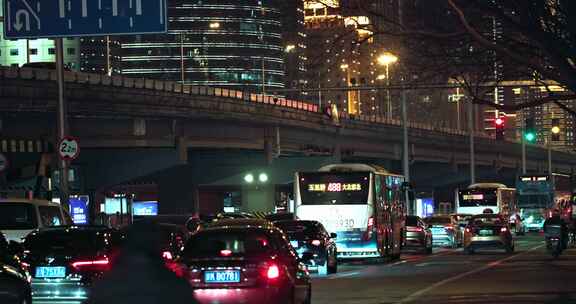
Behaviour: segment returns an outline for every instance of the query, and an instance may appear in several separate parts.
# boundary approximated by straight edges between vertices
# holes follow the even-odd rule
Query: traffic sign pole
[[[60,38],[55,39],[56,49],[56,67],[58,86],[58,142],[63,141],[67,133],[67,111],[66,102],[64,94],[64,71],[63,48],[63,39]],[[68,164],[66,159],[60,157],[60,189],[59,187],[60,201],[61,205],[67,210],[69,210],[68,201],[69,196],[68,185]]]

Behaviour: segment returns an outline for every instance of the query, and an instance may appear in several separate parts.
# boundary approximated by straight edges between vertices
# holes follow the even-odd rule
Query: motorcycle
[[[559,257],[563,250],[563,246],[561,241],[559,237],[548,237],[546,240],[547,251],[555,258]]]

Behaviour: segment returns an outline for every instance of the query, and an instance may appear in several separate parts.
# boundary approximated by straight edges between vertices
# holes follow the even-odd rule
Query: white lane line
[[[334,279],[337,279],[345,277],[348,277],[360,274],[360,272],[351,272],[349,273],[344,273],[333,276],[331,277],[326,278],[332,280]]]
[[[437,288],[452,282],[459,280],[463,278],[495,267],[505,262],[529,253],[538,249],[545,245],[539,245],[521,253],[498,260],[485,265],[481,267],[458,275],[441,281],[434,284],[418,291],[397,302],[399,304],[412,302],[418,299],[427,293]]]

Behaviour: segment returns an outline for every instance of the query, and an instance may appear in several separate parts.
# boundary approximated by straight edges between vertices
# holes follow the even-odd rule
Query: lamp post
[[[552,131],[551,132],[547,139],[548,157],[548,173],[551,179],[553,177],[552,166],[552,147],[551,143],[553,135],[556,135],[560,133],[560,128],[557,126],[553,126],[550,131]]]
[[[385,66],[385,72],[387,84],[388,87],[386,91],[387,99],[387,105],[386,103],[387,111],[386,116],[388,119],[392,119],[392,106],[389,85],[390,87],[390,74],[389,69],[391,64],[395,63],[398,61],[398,57],[390,52],[386,52],[379,56],[377,60],[380,65]]]

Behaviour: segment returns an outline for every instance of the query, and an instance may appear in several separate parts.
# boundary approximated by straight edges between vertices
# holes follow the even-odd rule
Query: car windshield
[[[237,229],[233,230],[223,229],[217,229],[215,230],[208,230],[197,232],[187,243],[183,255],[184,257],[193,258],[223,257],[228,256],[248,256],[265,254],[271,250],[271,245],[269,237],[263,230],[244,230]]]
[[[24,242],[24,247],[31,252],[46,252],[79,253],[94,253],[106,248],[105,230],[87,230],[70,228],[70,229],[47,230],[31,234],[27,236]]]
[[[37,221],[34,210],[35,207],[31,204],[26,203],[6,202],[0,202],[0,230],[22,230],[35,229],[37,226]]]
[[[410,216],[409,215],[406,219],[406,226],[410,226],[415,227],[413,226],[418,226],[418,217]]]
[[[476,216],[471,218],[470,222],[472,225],[481,226],[494,225],[499,226],[497,225],[502,225],[506,222],[499,216],[496,215],[492,216]]]
[[[281,221],[274,224],[286,233],[290,239],[299,239],[310,238],[319,236],[322,232],[321,226],[317,222],[311,221]]]
[[[438,224],[449,224],[451,223],[451,219],[448,217],[430,217],[426,219],[426,223],[431,225]]]

